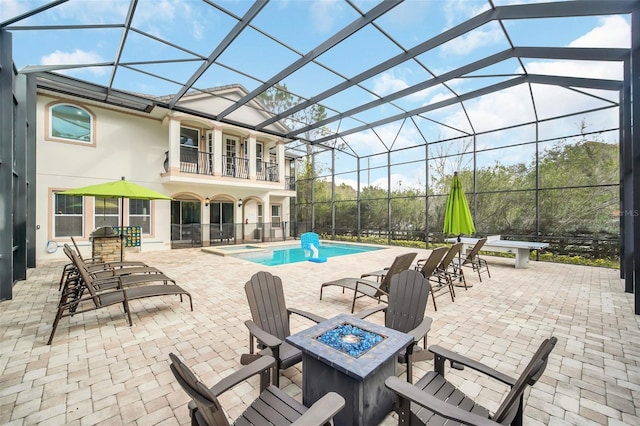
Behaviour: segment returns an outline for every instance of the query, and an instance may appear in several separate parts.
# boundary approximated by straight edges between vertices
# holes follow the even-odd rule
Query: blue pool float
[[[313,232],[308,232],[301,235],[301,244],[303,249],[308,257],[309,261],[317,263],[323,263],[327,261],[327,257],[320,257],[318,248],[320,247],[320,243],[318,234]]]

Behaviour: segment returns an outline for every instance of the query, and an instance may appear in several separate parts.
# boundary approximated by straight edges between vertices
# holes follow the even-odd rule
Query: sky
[[[330,116],[393,93],[510,47],[505,30],[515,46],[596,47],[630,47],[629,16],[596,17],[517,20],[487,23],[417,57],[387,70],[342,93],[323,100]],[[527,85],[521,85],[423,114],[426,119],[399,121],[344,137],[349,149],[375,167],[386,163],[386,150],[391,146],[395,149],[466,135],[533,121],[536,111],[540,119],[612,104],[618,93],[592,92],[595,96],[551,86],[532,85],[533,101]],[[201,88],[241,83],[249,92],[357,19],[360,13],[343,1],[334,0],[272,0],[252,22],[254,29],[243,32],[194,85]],[[309,98],[402,52],[401,48],[410,49],[490,8],[487,0],[409,0],[396,7],[371,24],[317,58],[319,64],[311,64],[283,79],[290,91]],[[114,61],[122,35],[122,28],[25,31],[29,25],[122,24],[128,12],[129,1],[72,0],[12,25],[14,60],[18,69],[30,65],[97,64]],[[131,25],[134,29],[184,47],[187,51],[165,45],[135,31],[130,32],[120,58],[121,62],[207,58],[253,3],[246,0],[217,1],[223,12],[199,0],[140,0]],[[517,59],[508,59],[466,76],[398,99],[393,105],[384,105],[329,124],[330,129],[342,131],[407,110],[423,107],[508,79],[524,72]],[[62,71],[74,77],[105,85],[113,79],[114,88],[156,95],[176,93],[180,87],[173,82],[184,82],[196,71],[201,62],[187,61],[179,63],[133,65],[143,73],[121,68],[113,75],[111,67],[88,67]],[[622,79],[622,64],[527,59],[523,60],[527,73],[613,79]],[[410,164],[417,150],[393,153],[394,161],[406,164],[392,169],[392,187],[424,185],[424,164]],[[478,149],[509,145],[535,137],[531,126],[478,138]],[[505,164],[531,161],[531,148],[488,151],[478,156],[478,167],[500,161]],[[0,23],[5,21],[47,3],[47,1],[0,0]],[[541,139],[579,133],[581,118],[572,118],[541,127]],[[616,107],[586,117],[588,130],[617,128],[618,113]],[[387,184],[386,167],[368,173],[367,182],[384,188]],[[342,153],[337,158],[336,169],[353,169],[356,161]],[[379,2],[368,0],[353,2],[365,14]],[[443,153],[455,154],[463,142],[436,148]],[[496,6],[531,3],[525,0],[493,0]],[[617,143],[617,132],[608,132],[598,136],[608,142]],[[337,181],[355,186],[354,173]],[[150,77],[143,72],[161,74],[164,79]],[[286,45],[274,44],[265,33]]]

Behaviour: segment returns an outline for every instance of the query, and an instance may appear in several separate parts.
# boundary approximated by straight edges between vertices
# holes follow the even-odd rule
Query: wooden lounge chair
[[[416,269],[427,279],[436,283],[438,287],[434,290],[434,285],[430,285],[430,292],[434,306],[434,310],[437,311],[437,307],[435,297],[436,292],[446,288],[448,289],[453,302],[455,294],[454,296],[453,286],[450,285],[448,280],[442,277],[437,273],[437,269],[449,249],[448,247],[438,247],[432,251],[428,258],[419,260]]]
[[[309,408],[300,403],[276,386],[270,385],[261,380],[260,385],[260,394],[233,423],[237,425],[282,425],[319,426],[331,424],[331,420],[345,405],[345,398],[334,392],[329,392],[320,399]],[[174,354],[170,352],[169,356],[171,360],[170,368],[180,385],[192,399],[188,404],[192,425],[221,426],[229,426],[229,420],[217,398],[228,390],[256,375],[264,376],[263,371],[276,368],[276,361],[273,357],[267,356],[260,358],[232,373],[210,388],[201,383],[191,370]]]
[[[182,295],[188,295],[192,312],[193,310],[192,299],[189,292],[174,284],[145,285],[126,288],[122,285],[122,280],[128,277],[114,277],[108,282],[93,279],[84,268],[77,268],[78,274],[66,280],[64,285],[49,339],[47,344],[50,345],[55,334],[58,323],[62,317],[72,316],[79,313],[95,310],[122,303],[130,326],[133,326],[129,306],[129,301],[149,297],[171,295],[179,295],[182,302]],[[77,257],[74,252],[73,256]]]
[[[267,272],[262,271],[253,275],[245,285],[245,292],[253,320],[244,321],[249,331],[249,348],[250,354],[241,356],[241,363],[246,365],[258,356],[265,355],[272,355],[276,360],[277,367],[274,371],[274,376],[272,382],[275,386],[279,386],[279,370],[288,368],[302,361],[302,352],[285,341],[286,337],[291,336],[289,318],[292,313],[302,316],[316,323],[323,322],[325,318],[308,312],[292,308],[287,309],[281,279]],[[254,339],[256,339],[261,350],[258,354],[254,354]]]
[[[395,377],[389,377],[385,382],[386,387],[397,393],[399,398],[398,407],[398,424],[407,425],[463,424],[468,425],[523,425],[524,392],[529,384],[533,386],[545,370],[549,356],[557,341],[555,337],[544,340],[518,379],[511,377],[481,363],[434,345],[428,349],[435,354],[434,371],[429,372],[413,386]],[[497,411],[493,414],[464,394],[444,378],[445,361],[449,361],[454,368],[459,369],[468,367],[511,387],[510,391],[503,400]]]
[[[398,354],[398,362],[407,364],[407,380],[410,384],[413,379],[413,362],[432,359],[431,353],[426,350],[427,335],[432,323],[432,318],[424,316],[431,286],[428,280],[420,272],[409,269],[394,275],[391,279],[389,290],[389,300],[387,305],[374,308],[354,315],[359,318],[363,319],[379,311],[385,311],[385,327],[411,335],[415,339],[407,348]],[[422,338],[423,348],[417,345]]]
[[[488,265],[485,259],[480,258],[479,253],[481,249],[487,241],[487,237],[486,238],[480,239],[466,255],[463,259],[454,258],[453,263],[456,268],[467,267],[471,268],[478,273],[479,280],[482,282],[481,272],[486,272],[490,278],[490,274]]]
[[[350,313],[354,312],[356,299],[365,296],[371,297],[380,300],[382,296],[388,296],[388,292],[390,281],[392,276],[405,270],[409,269],[417,253],[412,252],[397,256],[388,270],[385,270],[385,274],[381,281],[377,281],[361,278],[345,278],[323,283],[320,290],[320,300],[322,299],[323,289],[328,286],[338,286],[343,288],[343,293],[345,288],[353,290],[354,294]]]

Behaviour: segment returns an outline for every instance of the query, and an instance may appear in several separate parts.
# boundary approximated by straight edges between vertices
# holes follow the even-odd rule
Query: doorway
[[[202,246],[201,218],[201,205],[200,201],[181,200],[171,200],[171,244],[172,248],[189,247]]]
[[[217,202],[215,201],[210,203],[210,244],[228,243],[235,242],[234,208],[234,202]]]

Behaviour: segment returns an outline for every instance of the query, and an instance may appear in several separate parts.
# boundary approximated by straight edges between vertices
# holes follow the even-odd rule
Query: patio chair
[[[484,238],[477,241],[473,248],[469,251],[463,259],[454,258],[453,263],[456,268],[467,267],[473,268],[471,269],[477,272],[480,282],[482,282],[481,272],[486,272],[490,279],[490,274],[488,265],[486,261],[479,256],[479,252],[483,246],[487,242],[487,238]]]
[[[334,416],[345,406],[345,399],[335,392],[329,392],[308,408],[277,387],[266,383],[262,379],[264,370],[276,368],[276,361],[273,357],[267,356],[260,358],[232,373],[210,388],[203,384],[185,364],[175,354],[170,353],[170,369],[182,388],[192,399],[188,405],[192,425],[220,426],[229,426],[229,420],[217,398],[228,390],[244,382],[255,375],[261,374],[260,395],[247,407],[239,418],[235,420],[233,424],[244,425],[285,425],[318,426],[329,424]]]
[[[320,300],[322,300],[323,289],[328,286],[338,286],[343,288],[343,294],[345,288],[353,290],[354,294],[350,313],[354,313],[356,299],[365,296],[371,297],[380,301],[382,296],[388,296],[388,292],[390,281],[392,276],[405,270],[409,269],[417,253],[411,252],[397,256],[388,270],[384,270],[384,275],[380,282],[362,278],[344,278],[323,283],[320,290]],[[372,275],[370,273],[362,275]]]
[[[220,225],[211,223],[210,226],[210,243],[213,244],[217,239],[221,244],[225,239],[227,244],[229,244],[234,236],[233,233],[234,229],[234,224],[226,223]]]
[[[437,307],[435,297],[435,293],[446,288],[448,289],[453,301],[454,301],[454,296],[453,287],[449,285],[448,280],[445,280],[443,285],[443,278],[439,276],[436,270],[449,249],[448,247],[438,247],[432,251],[428,258],[418,260],[416,268],[427,280],[436,282],[439,286],[434,290],[434,286],[430,285],[430,292],[434,306],[434,310],[437,311]]]
[[[140,261],[126,261],[104,262],[98,258],[84,259],[74,237],[70,237],[79,258],[85,264],[89,270],[96,270],[113,268],[132,267],[147,267],[148,265]],[[59,292],[62,288],[63,284],[67,277],[73,270],[76,266],[72,261],[64,266],[59,285]],[[69,247],[68,244],[64,244],[65,248]]]
[[[81,313],[104,308],[113,305],[122,303],[130,326],[132,326],[132,322],[129,304],[131,300],[157,296],[179,295],[181,303],[184,295],[188,296],[191,311],[193,311],[192,297],[189,292],[174,284],[148,285],[124,288],[120,280],[127,277],[114,277],[115,280],[108,281],[96,280],[90,276],[84,268],[77,268],[78,275],[66,280],[64,285],[49,339],[47,344],[50,345],[56,332],[57,326],[61,318]],[[72,253],[73,257],[77,257],[76,253]]]
[[[147,266],[143,267],[139,266],[135,266],[119,268],[91,268],[82,261],[77,253],[70,248],[66,243],[63,250],[65,254],[72,260],[72,263],[76,269],[83,269],[97,283],[99,282],[105,286],[109,283],[116,285],[116,283],[122,286],[129,286],[139,284],[154,282],[162,282],[167,285],[170,282],[176,284],[175,280],[167,276],[156,268]]]
[[[402,363],[407,365],[406,376],[407,382],[411,383],[413,379],[413,362],[432,359],[431,353],[427,351],[427,335],[432,323],[432,318],[424,316],[427,302],[431,287],[430,283],[420,272],[409,269],[392,276],[389,288],[389,300],[387,305],[374,308],[354,315],[359,318],[363,319],[379,311],[385,311],[385,327],[393,329],[411,335],[414,340],[409,346],[398,354],[398,362]],[[417,345],[422,338],[423,348]]]
[[[292,308],[287,309],[281,279],[268,272],[262,271],[253,275],[245,285],[245,292],[253,320],[246,320],[245,324],[249,331],[249,354],[241,356],[241,363],[245,365],[257,357],[264,355],[272,355],[276,360],[277,368],[273,371],[274,376],[272,382],[275,386],[279,386],[279,371],[290,367],[302,361],[302,352],[285,341],[286,337],[291,336],[289,318],[292,313],[302,316],[317,323],[324,321],[323,317],[304,311]],[[254,354],[254,339],[256,339],[259,353]]]
[[[386,379],[385,386],[398,394],[398,424],[407,425],[461,424],[470,425],[523,425],[524,393],[528,385],[533,386],[542,375],[547,365],[549,356],[557,341],[555,336],[544,340],[518,379],[511,377],[481,363],[437,346],[432,346],[428,349],[435,354],[434,371],[429,372],[414,385],[409,384],[393,376]],[[503,400],[496,412],[492,414],[486,409],[461,392],[458,388],[444,378],[445,361],[449,361],[454,368],[460,369],[468,367],[511,387],[510,391]]]
[[[463,247],[463,243],[459,242],[452,245],[447,252],[435,272],[437,278],[448,285],[453,298],[455,298],[454,283],[457,281],[462,282],[466,290],[467,284],[462,268],[456,267],[454,264],[454,260],[460,253]]]
[[[390,266],[383,269],[365,273],[360,276],[360,278],[364,278],[375,277],[376,281],[380,281],[384,279],[391,267]],[[409,266],[404,269],[409,269],[417,253],[415,255],[410,261],[408,256],[402,259],[404,263],[405,262],[409,262]],[[405,264],[401,264],[400,267],[403,268]]]

